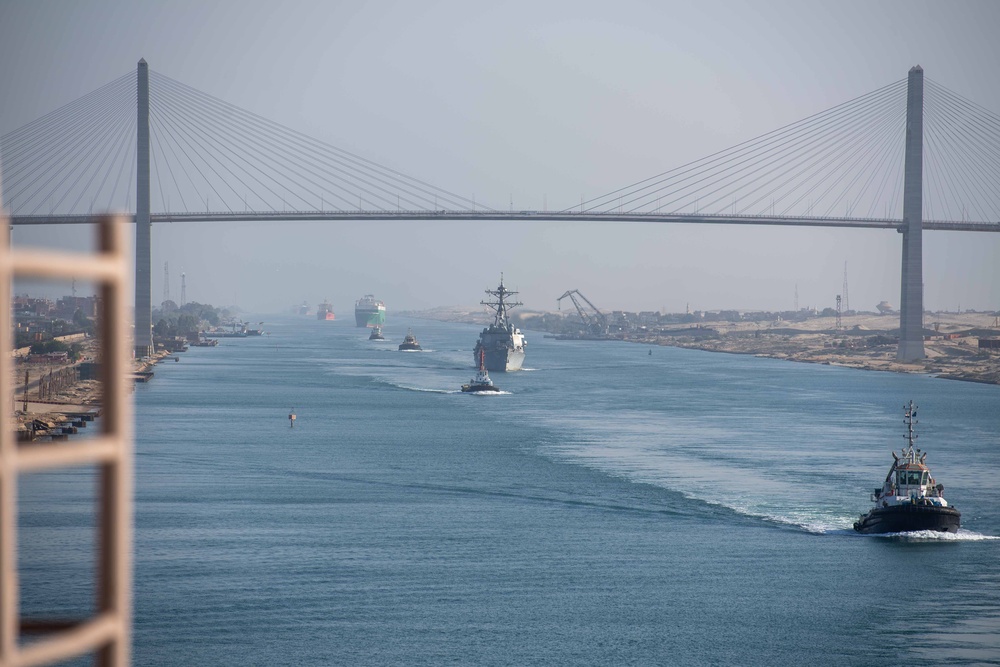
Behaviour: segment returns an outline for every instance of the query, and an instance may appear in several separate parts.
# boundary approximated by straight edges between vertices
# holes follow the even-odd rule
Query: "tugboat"
[[[485,350],[480,350],[480,365],[477,375],[471,380],[469,384],[462,384],[461,391],[467,393],[492,392],[500,392],[499,388],[495,387],[485,367]]]
[[[402,343],[398,347],[399,351],[419,351],[422,349],[416,340],[410,329],[409,329]]]
[[[381,312],[376,312],[371,314],[368,319],[367,326],[373,329],[369,337],[369,340],[373,340],[384,341],[385,339],[382,333],[382,325],[384,322],[384,310]]]
[[[853,524],[854,529],[860,533],[875,534],[917,531],[957,532],[960,525],[960,512],[943,498],[943,484],[936,484],[924,462],[927,454],[913,447],[916,436],[913,430],[917,408],[911,400],[904,409],[908,446],[901,450],[902,457],[892,452],[894,462],[882,486],[873,491],[872,500],[875,504],[874,508]]]

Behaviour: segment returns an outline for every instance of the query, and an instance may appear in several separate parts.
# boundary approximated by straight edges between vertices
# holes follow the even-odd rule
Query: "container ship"
[[[385,306],[383,302],[375,299],[374,295],[368,294],[357,301],[355,309],[356,323],[356,327],[371,327],[383,325],[385,321]]]
[[[520,330],[514,327],[510,321],[508,309],[523,304],[519,302],[507,300],[518,293],[505,289],[502,274],[500,284],[496,290],[486,290],[486,294],[493,298],[480,302],[494,311],[494,322],[482,331],[474,349],[474,359],[477,366],[482,363],[488,371],[515,371],[521,369],[525,354],[526,341]]]
[[[335,314],[332,305],[328,300],[323,300],[325,301],[317,306],[317,319],[330,321],[335,320]]]

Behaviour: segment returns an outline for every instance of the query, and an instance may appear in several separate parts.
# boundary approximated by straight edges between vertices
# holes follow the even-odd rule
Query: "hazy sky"
[[[930,78],[1000,114],[999,2],[597,2],[325,2],[245,0],[205,2],[23,2],[0,0],[0,134],[11,131],[130,71],[143,56],[151,69],[315,137],[496,208],[559,209],[701,157],[905,78],[910,66],[921,64]],[[339,315],[348,315],[356,298],[371,291],[395,310],[477,302],[503,271],[528,308],[554,309],[558,295],[575,287],[605,309],[791,309],[797,283],[800,306],[833,307],[848,262],[851,308],[871,310],[883,298],[898,305],[901,236],[893,231],[677,225],[467,222],[439,223],[157,224],[153,229],[153,301],[161,299],[163,261],[169,261],[175,300],[185,271],[188,299],[270,312],[329,297]],[[1000,234],[924,232],[925,306],[930,309],[1000,309]],[[14,243],[78,243],[79,229],[14,230]]]

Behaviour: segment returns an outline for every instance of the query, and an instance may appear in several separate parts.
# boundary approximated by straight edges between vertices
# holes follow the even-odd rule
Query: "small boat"
[[[469,384],[462,384],[461,391],[467,393],[492,392],[498,392],[501,390],[494,386],[493,382],[489,376],[485,366],[485,350],[480,350],[480,365],[476,376],[471,380]]]
[[[904,409],[908,446],[901,451],[902,457],[892,452],[894,461],[882,486],[873,490],[872,499],[875,507],[853,524],[854,529],[860,533],[875,534],[917,531],[957,532],[960,526],[960,512],[946,501],[943,496],[944,485],[935,483],[925,462],[927,453],[913,447],[916,436],[913,430],[917,407],[911,401]]]
[[[399,351],[418,351],[422,349],[416,340],[411,330],[408,329],[408,331],[402,343],[398,347]]]
[[[372,330],[368,340],[374,340],[383,341],[386,339],[382,333],[381,326],[375,325]]]

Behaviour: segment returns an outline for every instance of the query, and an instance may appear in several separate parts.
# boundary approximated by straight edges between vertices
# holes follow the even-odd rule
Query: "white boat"
[[[476,376],[467,384],[462,385],[461,391],[467,393],[492,392],[500,392],[499,388],[495,387],[493,382],[489,376],[485,364],[485,351],[480,351],[480,365]]]

